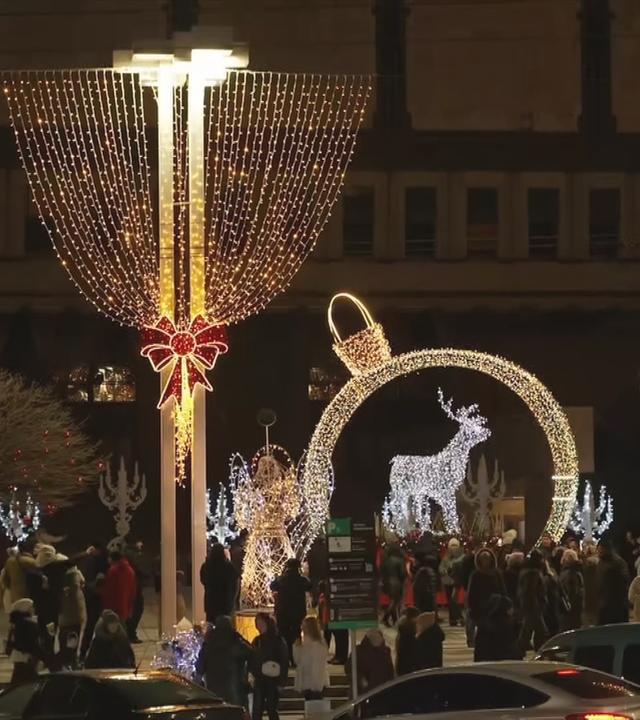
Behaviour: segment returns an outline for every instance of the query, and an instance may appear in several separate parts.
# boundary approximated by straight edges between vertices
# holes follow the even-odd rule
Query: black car
[[[229,705],[200,686],[172,673],[164,671],[141,672],[110,670],[97,670],[59,673],[41,676],[36,680],[9,688],[0,694],[0,720],[152,720],[246,720],[247,714],[242,707]]]

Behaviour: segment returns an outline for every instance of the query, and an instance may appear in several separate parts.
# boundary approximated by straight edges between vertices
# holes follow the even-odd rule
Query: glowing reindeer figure
[[[439,403],[447,416],[458,423],[460,429],[443,450],[432,456],[397,455],[391,461],[390,490],[383,507],[383,517],[387,526],[399,535],[405,535],[413,531],[425,532],[431,529],[430,499],[441,507],[445,531],[451,534],[459,533],[459,523],[456,505],[456,491],[463,484],[470,451],[473,447],[489,438],[492,432],[486,427],[486,419],[478,414],[478,406],[461,407],[455,412],[452,408],[452,399],[445,403],[441,388],[438,392]]]

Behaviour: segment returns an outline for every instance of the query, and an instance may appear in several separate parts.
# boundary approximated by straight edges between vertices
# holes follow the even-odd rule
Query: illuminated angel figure
[[[249,467],[239,453],[232,456],[230,477],[235,496],[235,518],[238,531],[246,529],[248,533],[242,572],[241,589],[241,602],[243,607],[261,607],[272,604],[272,596],[269,586],[272,580],[282,572],[286,560],[295,555],[287,527],[299,515],[301,507],[301,495],[295,468],[289,454],[281,447],[272,444],[263,446],[254,456]]]

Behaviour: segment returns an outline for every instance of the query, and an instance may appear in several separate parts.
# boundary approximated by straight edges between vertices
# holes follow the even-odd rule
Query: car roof
[[[556,635],[549,640],[545,642],[541,649],[552,647],[559,645],[563,642],[572,644],[577,641],[581,643],[584,641],[605,641],[618,642],[622,639],[628,639],[636,641],[640,638],[640,623],[619,623],[600,626],[590,627],[572,630]]]

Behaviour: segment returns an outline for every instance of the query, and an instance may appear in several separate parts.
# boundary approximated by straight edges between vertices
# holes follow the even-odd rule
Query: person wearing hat
[[[490,596],[487,606],[485,620],[478,628],[476,636],[474,651],[474,661],[522,660],[523,654],[517,643],[513,615],[513,604],[507,595],[497,593]]]
[[[437,616],[435,612],[423,612],[415,619],[416,629],[416,636],[414,648],[414,669],[417,670],[442,667],[443,663],[443,644],[445,637],[444,633],[437,620]]]
[[[89,669],[126,669],[135,667],[135,656],[123,625],[118,615],[113,611],[108,609],[103,611],[95,629],[94,635],[85,660],[85,667]]]
[[[10,610],[9,621],[10,622],[6,647],[6,653],[13,664],[13,670],[11,680],[12,685],[37,678],[37,663],[42,657],[39,639],[39,633],[37,619],[34,615],[34,602],[28,598],[22,598],[13,603]]]
[[[446,593],[449,616],[449,626],[456,626],[462,622],[462,611],[457,601],[457,597],[461,584],[463,551],[460,541],[456,538],[451,538],[448,543],[447,551],[440,563],[439,570],[442,584]]]
[[[356,646],[356,662],[358,686],[358,693],[367,692],[394,678],[394,670],[390,648],[386,645],[384,636],[378,627],[367,629],[364,639]],[[350,681],[351,663],[349,658],[345,664],[345,670]]]

